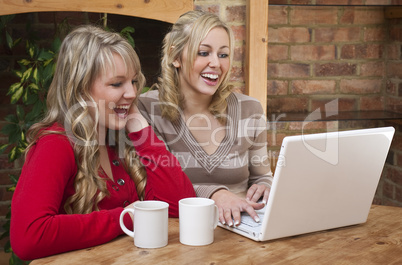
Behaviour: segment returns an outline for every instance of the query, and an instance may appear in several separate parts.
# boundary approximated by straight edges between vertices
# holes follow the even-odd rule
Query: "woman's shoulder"
[[[261,105],[260,101],[255,98],[252,97],[238,92],[232,92],[230,96],[228,101],[230,105],[230,98],[232,98],[231,102],[236,102],[237,105],[238,103],[238,107],[242,109],[241,110],[243,113],[244,111],[253,113],[260,112],[262,113],[263,111],[262,105]]]
[[[47,143],[54,144],[57,146],[69,144],[66,146],[71,146],[70,142],[66,134],[66,132],[65,128],[61,125],[57,123],[55,123],[50,126],[43,128],[39,131],[36,143],[40,143],[42,144]]]
[[[159,91],[157,90],[150,90],[146,92],[140,94],[139,99],[140,101],[149,100],[159,100]]]

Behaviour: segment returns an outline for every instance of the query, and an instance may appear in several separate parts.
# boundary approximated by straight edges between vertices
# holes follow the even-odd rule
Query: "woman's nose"
[[[131,84],[130,82],[130,84],[126,86],[126,89],[124,95],[125,98],[136,98],[137,94],[137,89],[136,84]]]
[[[219,67],[220,65],[220,61],[218,55],[211,55],[210,58],[210,66],[213,67]]]

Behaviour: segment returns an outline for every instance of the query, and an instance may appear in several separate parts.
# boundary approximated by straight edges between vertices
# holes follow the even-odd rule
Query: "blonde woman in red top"
[[[153,130],[136,108],[136,99],[145,82],[137,55],[129,43],[118,34],[109,32],[94,26],[82,26],[71,32],[62,43],[54,76],[47,98],[48,110],[43,120],[31,127],[29,133],[29,144],[22,172],[12,200],[12,210],[10,238],[13,251],[22,259],[29,260],[64,252],[98,245],[109,241],[123,233],[119,225],[119,217],[124,208],[139,200],[161,200],[169,203],[169,214],[173,217],[178,217],[178,201],[182,198],[196,196],[193,187],[174,156],[166,150],[164,143],[157,139]],[[125,223],[129,228],[133,226],[131,216],[126,216]]]

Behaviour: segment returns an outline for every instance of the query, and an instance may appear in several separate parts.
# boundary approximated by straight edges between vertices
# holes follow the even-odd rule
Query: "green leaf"
[[[24,83],[27,79],[28,80],[32,73],[32,69],[33,70],[31,66],[30,68],[29,68],[23,73],[22,80]]]
[[[38,69],[36,66],[33,70],[33,72],[32,76],[36,84],[37,82],[38,84]]]
[[[2,153],[8,148],[9,144],[4,144],[0,146],[0,153]]]
[[[17,124],[19,122],[17,116],[13,114],[11,114],[7,116],[6,115],[5,120],[11,123],[13,123]]]
[[[13,42],[12,38],[8,32],[6,30],[5,34],[6,32],[6,40],[8,48],[11,48],[9,49],[13,48]]]
[[[15,133],[16,131],[16,127],[18,127],[16,123],[10,123],[12,124],[7,124],[3,126],[2,131],[1,129],[2,134],[7,135],[11,135]]]
[[[17,105],[17,110],[16,108],[17,116],[19,121],[23,121],[24,120],[25,112],[22,106],[21,105]]]
[[[24,90],[22,86],[20,87],[19,87],[17,91],[11,96],[11,104],[15,104],[21,97]]]
[[[31,121],[36,121],[41,115],[44,111],[43,104],[38,100],[37,100],[34,105],[32,109],[26,116],[25,120],[26,122]]]
[[[14,94],[21,86],[21,83],[15,83],[11,85],[7,94],[8,95]]]
[[[38,98],[37,90],[33,90],[27,89],[24,94],[23,102],[27,105],[31,105],[36,103],[35,102],[39,99]],[[35,86],[37,87],[36,84]],[[26,116],[25,119],[27,118]]]
[[[28,55],[31,57],[29,58],[33,58],[35,53],[35,49],[34,46],[29,43],[27,45],[27,49]]]
[[[19,148],[15,146],[15,148],[14,146],[8,155],[9,161],[10,162],[12,162],[19,158],[21,156],[21,152]]]
[[[49,51],[45,51],[47,50],[42,49],[39,54],[38,56],[38,60],[45,61],[50,60],[48,59],[53,59],[54,55],[55,54]]]
[[[58,53],[61,46],[62,41],[61,40],[59,37],[56,37],[52,44],[52,50],[54,53]],[[55,57],[55,55],[52,56]]]
[[[18,61],[19,63],[25,65],[26,66],[30,64],[32,62],[26,59],[22,59]]]

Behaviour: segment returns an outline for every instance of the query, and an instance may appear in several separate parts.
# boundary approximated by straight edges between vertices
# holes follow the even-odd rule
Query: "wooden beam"
[[[402,18],[402,7],[392,6],[388,6],[390,7],[385,7],[385,18],[389,19],[398,18]]]
[[[260,101],[266,114],[267,106],[267,75],[268,45],[268,6],[269,0],[247,0],[246,23],[247,38],[246,39],[246,50],[245,73],[246,93]]]
[[[139,1],[129,0],[54,0],[0,0],[0,15],[34,12],[43,12],[66,11],[85,12],[108,13],[139,17],[163,21],[171,23],[175,22],[182,13],[193,10],[193,0],[177,0],[173,1],[169,0],[143,0]]]

